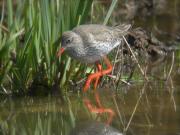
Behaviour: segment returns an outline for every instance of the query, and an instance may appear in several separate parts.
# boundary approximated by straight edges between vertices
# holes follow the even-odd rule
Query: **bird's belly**
[[[94,55],[90,57],[88,56],[82,57],[81,61],[84,63],[95,63],[97,61],[101,60],[103,56],[99,55]]]
[[[117,41],[116,42],[112,44],[108,44],[104,43],[105,44],[99,43],[94,46],[95,45],[85,47],[82,52],[82,49],[78,50],[78,49],[72,51],[71,49],[71,52],[69,54],[71,57],[83,63],[95,63],[95,62],[100,60],[110,52],[122,42]]]
[[[103,49],[101,45],[101,47],[95,46],[97,47],[89,47],[87,51],[84,52],[87,52],[83,55],[80,55],[80,57],[76,59],[79,59],[81,62],[86,63],[93,63],[100,60],[112,50],[113,49],[107,46],[103,46]]]
[[[83,63],[95,63],[97,61],[101,60],[103,56],[101,55],[96,54],[94,55],[89,55],[79,56],[75,55],[77,56],[71,56],[72,58],[77,60]]]
[[[113,44],[97,44],[96,47],[89,47],[89,49],[87,51],[85,56],[83,58],[82,56],[82,61],[84,61],[86,63],[93,63],[100,60],[105,56],[110,53],[113,49],[119,45],[120,45],[121,42],[117,42]]]

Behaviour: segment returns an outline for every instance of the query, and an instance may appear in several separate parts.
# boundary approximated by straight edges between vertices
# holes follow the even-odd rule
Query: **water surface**
[[[115,114],[110,125],[112,127],[128,135],[180,135],[180,52],[176,50],[175,55],[174,63],[172,63],[172,54],[167,57],[168,61],[164,60],[157,64],[149,67],[149,76],[150,80],[149,82],[138,80],[133,80],[130,86],[123,84],[119,87],[117,91],[113,88],[101,88],[97,90],[99,94],[101,104],[105,108],[113,110]],[[58,96],[36,97],[0,97],[0,134],[11,134],[24,135],[41,134],[46,135],[50,134],[59,135],[68,135],[74,127],[82,123],[86,123],[88,126],[88,122],[92,121],[105,123],[109,120],[109,113],[103,113],[100,115],[90,112],[84,103],[84,99],[88,99],[93,107],[98,107],[93,93],[92,91],[82,95],[82,92],[71,92],[64,96],[64,100]],[[175,0],[171,1],[165,1],[164,7],[159,7],[161,4],[156,7],[153,14],[145,16],[141,13],[134,15],[134,27],[142,26],[151,31],[164,42],[177,41],[180,26],[179,22],[180,18],[179,13],[180,9],[178,5],[180,2]],[[115,22],[119,19],[116,15],[111,21]],[[168,76],[171,66],[173,67],[169,77]]]

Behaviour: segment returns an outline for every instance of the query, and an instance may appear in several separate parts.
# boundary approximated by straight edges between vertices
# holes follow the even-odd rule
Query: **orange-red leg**
[[[92,80],[96,79],[96,81],[94,87],[97,87],[98,81],[100,77],[111,72],[112,70],[112,66],[110,62],[107,57],[104,57],[103,60],[104,60],[106,65],[107,65],[107,69],[105,70],[97,71],[99,72],[89,75],[84,87],[83,90],[85,93],[87,91],[89,87]]]
[[[95,81],[94,85],[94,89],[96,89],[100,78],[100,76],[98,76]],[[102,72],[102,65],[98,63],[96,63],[96,64],[98,71],[98,72]]]

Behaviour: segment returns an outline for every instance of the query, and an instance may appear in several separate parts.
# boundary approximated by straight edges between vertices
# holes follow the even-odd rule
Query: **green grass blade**
[[[115,7],[118,1],[119,0],[113,0],[107,14],[103,23],[103,25],[106,25]]]

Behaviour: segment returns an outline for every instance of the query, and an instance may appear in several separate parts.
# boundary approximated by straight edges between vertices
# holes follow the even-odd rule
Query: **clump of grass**
[[[13,4],[13,0],[4,0],[3,3],[5,8],[2,8],[1,16],[0,29],[0,43],[1,41],[0,50],[0,92],[8,94],[11,93],[39,93],[43,93],[50,92],[54,89],[64,90],[64,86],[68,84],[69,80],[78,80],[85,77],[85,74],[92,70],[90,67],[90,69],[85,65],[78,64],[66,55],[64,55],[60,58],[56,58],[56,53],[60,46],[60,39],[63,32],[72,28],[80,24],[85,23],[86,19],[89,15],[92,3],[92,0],[57,0],[53,1],[45,0],[41,0],[37,1],[33,0],[17,0],[14,6]],[[106,25],[118,1],[117,0],[113,0],[105,17],[101,17],[105,20],[102,24]]]
[[[68,62],[65,64],[61,64],[61,60],[56,58],[56,52],[60,45],[60,39],[62,32],[72,28],[78,24],[83,23],[88,15],[92,4],[92,0],[54,0],[56,1],[42,0],[37,1],[35,0],[17,0],[14,6],[13,4],[13,0],[4,0],[2,6],[0,28],[0,91],[7,94],[12,93],[27,93],[32,88],[39,86],[49,90],[55,86],[59,87],[60,83],[62,86],[67,81],[66,74],[67,69],[71,66],[71,61],[68,57]],[[60,59],[67,59],[65,56]],[[61,73],[61,78],[59,74],[59,73]]]

